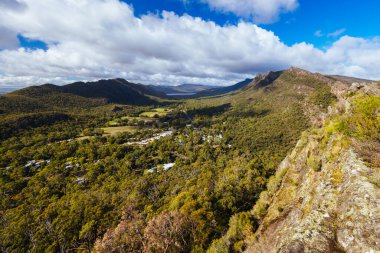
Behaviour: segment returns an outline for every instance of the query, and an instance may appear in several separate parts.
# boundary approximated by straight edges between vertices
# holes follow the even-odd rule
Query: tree
[[[157,216],[150,221],[144,231],[145,242],[144,247],[144,251],[149,253],[160,252],[189,252],[191,249],[193,224],[192,220],[178,211],[174,211],[163,213]]]
[[[133,252],[141,252],[143,247],[143,230],[146,225],[145,220],[132,206],[128,206],[124,214],[122,221],[118,224],[116,228],[108,230],[105,234],[102,239],[98,239],[95,244],[93,251],[95,253],[124,252],[122,253]]]

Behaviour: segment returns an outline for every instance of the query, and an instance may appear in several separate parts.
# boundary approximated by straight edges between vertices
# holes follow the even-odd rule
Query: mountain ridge
[[[347,83],[351,80],[361,80],[356,78],[337,76],[326,76],[318,73],[314,73],[294,67],[292,67],[287,70],[279,71],[270,71],[264,74],[258,74],[252,79],[247,79],[234,85],[223,87],[211,88],[201,85],[183,85],[171,90],[167,86],[162,90],[155,88],[151,85],[146,85],[131,83],[121,78],[111,79],[104,79],[92,82],[77,82],[61,86],[50,84],[46,84],[38,86],[31,86],[5,94],[0,96],[0,111],[11,111],[19,104],[23,104],[24,111],[46,110],[46,107],[57,107],[56,109],[78,106],[88,108],[96,106],[101,106],[110,103],[132,105],[158,105],[160,99],[187,99],[204,97],[223,96],[230,93],[241,93],[254,87],[253,91],[270,84],[275,81],[278,77],[284,73],[293,73],[297,75],[312,75],[316,78],[326,82],[337,80]],[[180,91],[180,93],[194,89],[194,88],[205,89],[189,96],[169,96],[164,92],[175,91]],[[17,111],[23,111],[20,107]],[[27,108],[34,108],[30,110]]]
[[[380,123],[377,115],[380,108],[380,90],[378,84],[350,84],[335,80],[329,83],[337,100],[329,106],[327,110],[320,115],[320,120],[303,133],[296,146],[281,163],[277,168],[276,174],[269,179],[267,190],[263,192],[251,211],[234,216],[230,221],[230,228],[222,238],[214,242],[207,252],[212,253],[218,252],[222,249],[230,249],[230,252],[255,252],[259,253],[276,252],[280,253],[297,252],[376,252],[380,238],[378,222],[380,186],[378,167],[380,163],[378,152],[380,148],[378,135]],[[324,75],[319,77],[325,79]]]
[[[0,97],[0,110],[6,112],[31,112],[51,110],[73,109],[78,108],[91,108],[108,104],[143,105],[158,105],[160,99],[165,98],[166,94],[153,90],[144,85],[131,83],[123,79],[111,79],[107,80],[101,80],[94,82],[77,82],[61,86],[50,84],[45,84],[38,86],[31,86],[5,94]]]

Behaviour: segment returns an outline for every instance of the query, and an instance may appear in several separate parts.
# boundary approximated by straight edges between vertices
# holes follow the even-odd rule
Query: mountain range
[[[170,99],[179,99],[221,96],[231,93],[237,92],[241,92],[253,86],[257,88],[270,84],[280,76],[284,71],[273,72],[271,71],[265,74],[258,74],[254,79],[247,79],[234,85],[224,87],[220,87],[192,84],[185,84],[177,86],[161,86],[145,85],[132,83],[120,78],[115,79],[101,80],[93,82],[77,82],[61,86],[50,84],[46,84],[39,86],[32,86],[4,94],[0,98],[0,112],[29,112],[57,110],[77,108],[91,108],[108,104],[141,105],[157,105],[163,101]],[[333,80],[340,80],[346,82],[372,82],[367,80],[350,77],[340,76],[324,76]]]
[[[109,80],[101,80],[94,82],[78,82],[61,86],[50,84],[46,84],[39,86],[33,86],[14,91],[0,96],[0,111],[7,112],[32,112],[50,110],[57,110],[77,108],[90,108],[104,105],[112,103],[116,104],[137,105],[152,105],[159,104],[159,98],[165,98],[166,94],[152,89],[144,85],[131,83],[123,79],[111,79]]]
[[[174,86],[165,86],[153,85],[149,85],[150,88],[157,91],[162,92],[168,95],[177,94],[179,95],[184,94],[184,95],[189,94],[193,94],[212,89],[212,88],[216,88],[217,86],[208,85],[192,84],[180,84],[182,85]]]

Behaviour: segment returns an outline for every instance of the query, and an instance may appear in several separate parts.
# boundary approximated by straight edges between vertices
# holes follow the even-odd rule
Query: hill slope
[[[379,198],[380,194],[379,173],[378,168],[380,161],[378,154],[380,147],[379,141],[380,119],[376,114],[380,108],[380,91],[374,84],[364,87],[353,96],[347,97],[348,92],[353,92],[354,88],[346,91],[331,113],[332,120],[325,122],[324,126],[304,135],[293,152],[285,159],[278,171],[277,177],[283,176],[282,182],[278,190],[274,194],[256,235],[256,239],[252,241],[248,252],[302,252],[306,251],[321,252],[377,252],[380,238],[379,229],[380,205]],[[257,207],[253,212],[258,213]]]
[[[322,120],[311,129],[305,132],[295,148],[283,161],[267,185],[267,191],[261,193],[260,198],[250,212],[241,213],[230,219],[230,228],[224,237],[214,242],[208,252],[223,252],[222,249],[232,252],[327,252],[377,252],[380,238],[379,230],[380,196],[379,179],[380,121],[378,114],[380,107],[380,90],[376,84],[349,87],[345,84],[333,82],[330,86],[338,101],[323,115]]]
[[[123,79],[112,79],[110,80],[102,80],[95,82],[79,82],[61,86],[50,84],[29,87],[0,96],[0,112],[6,113],[35,112],[50,110],[55,110],[89,108],[100,106],[110,103],[126,104],[131,105],[147,105],[158,104],[157,100],[153,97],[165,97],[165,94],[153,90],[146,86],[138,84],[130,83]]]
[[[0,191],[5,195],[1,207],[0,245],[5,251],[30,252],[81,250],[92,252],[206,252],[287,252],[370,251],[378,240],[378,196],[380,157],[379,91],[376,85],[352,85],[344,81],[295,68],[260,75],[240,89],[218,96],[186,100],[161,109],[173,111],[173,117],[162,118],[168,123],[145,131],[118,135],[75,139],[85,128],[100,128],[112,119],[123,117],[122,112],[108,116],[93,111],[87,122],[81,122],[85,115],[45,113],[42,126],[38,114],[28,115],[20,121],[9,114],[10,121],[4,127],[10,136],[1,141],[0,156]],[[17,93],[12,95],[38,102],[52,96],[68,96],[103,103],[119,98],[110,94],[101,98],[87,96],[81,84],[68,94],[52,84]],[[144,145],[128,145],[167,130],[168,126],[174,129],[170,135]],[[36,128],[14,133],[14,125],[32,125]],[[140,114],[138,106],[130,108]],[[174,166],[166,170],[168,164]]]
[[[96,82],[86,82],[88,83],[80,82],[74,83],[62,86],[62,92],[68,93],[90,98],[101,98],[105,99],[110,103],[115,103],[136,105],[140,105],[153,104],[157,102],[147,96],[165,97],[164,93],[156,91],[144,85],[131,83],[123,79],[112,79],[110,80],[100,80]]]
[[[280,72],[272,72],[258,76],[255,82],[245,85],[244,89],[221,96],[188,100],[181,104],[182,109],[191,119],[196,128],[189,127],[185,130],[188,136],[197,136],[198,131],[202,131],[199,141],[192,140],[175,150],[180,153],[181,147],[201,147],[205,149],[196,157],[192,152],[186,153],[190,156],[189,166],[179,164],[180,171],[171,170],[173,177],[168,182],[170,198],[165,194],[155,195],[156,212],[152,216],[152,210],[144,206],[136,217],[129,209],[124,209],[128,214],[119,221],[119,225],[108,230],[95,244],[95,252],[111,252],[120,248],[134,248],[134,252],[165,252],[189,252],[198,250],[203,253],[212,242],[226,232],[229,218],[250,210],[257,200],[268,178],[275,173],[275,169],[297,142],[302,132],[308,128],[314,121],[316,125],[322,120],[316,116],[328,110],[329,105],[335,101],[330,89],[334,81],[323,76],[298,69],[291,69]],[[155,181],[154,187],[158,189],[166,189],[165,182]],[[217,133],[223,140],[218,144],[211,140]],[[229,248],[223,246],[214,252],[229,252]],[[139,235],[128,233],[139,226]],[[169,234],[173,236],[170,240],[166,240]],[[237,233],[246,229],[238,228]],[[236,222],[232,219],[229,224]]]
[[[73,110],[84,108],[90,108],[105,105],[107,100],[103,99],[91,99],[79,96],[74,94],[66,93],[63,91],[62,87],[49,84],[38,86],[33,86],[19,90],[0,96],[0,113],[22,113],[35,112],[50,111]]]

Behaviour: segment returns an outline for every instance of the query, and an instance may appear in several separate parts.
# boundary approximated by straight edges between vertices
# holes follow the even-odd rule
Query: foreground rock
[[[333,130],[333,123],[325,122],[324,127],[305,133],[293,151],[283,162],[277,172],[277,176],[284,175],[277,191],[269,199],[269,206],[260,220],[260,226],[252,238],[246,238],[247,252],[353,252],[380,252],[380,185],[379,168],[370,162],[364,162],[355,145],[355,138],[350,138]],[[335,109],[329,111],[342,114],[349,114],[353,99],[343,94],[338,94],[340,98]],[[376,86],[354,84],[349,91],[355,90],[359,93],[354,96],[380,95]],[[262,211],[257,208],[253,210],[254,215]],[[373,145],[380,145],[375,140]],[[332,118],[337,115],[328,115]]]

